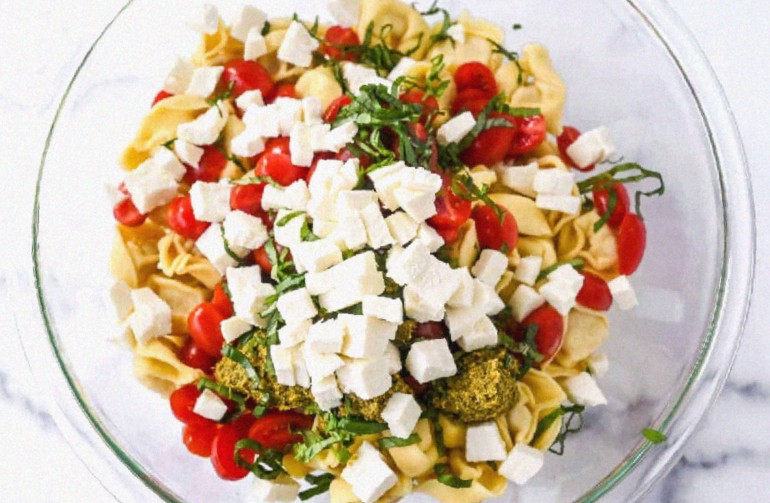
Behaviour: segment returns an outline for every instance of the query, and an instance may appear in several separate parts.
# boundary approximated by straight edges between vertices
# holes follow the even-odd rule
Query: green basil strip
[[[542,270],[535,281],[538,282],[544,280],[549,275],[557,269],[565,265],[570,265],[578,270],[582,269],[585,265],[584,259],[577,258],[569,261],[560,262]]]
[[[387,424],[357,419],[344,418],[339,421],[339,428],[348,432],[359,435],[367,435],[380,433],[388,428]]]
[[[437,476],[438,481],[443,484],[453,488],[467,488],[471,487],[473,481],[471,480],[462,479],[450,473],[448,465],[444,464],[439,464],[435,466],[434,470]]]
[[[306,481],[313,486],[301,492],[299,494],[300,500],[305,501],[311,498],[325,493],[329,491],[331,483],[335,480],[335,476],[330,473],[326,473],[316,476],[310,474],[305,477],[305,481]]]
[[[283,227],[287,225],[290,221],[299,216],[306,213],[303,211],[295,211],[286,215],[277,221],[275,225],[279,227]]]
[[[234,455],[234,460],[237,465],[249,470],[257,477],[264,480],[274,480],[286,472],[282,464],[283,453],[274,449],[266,449],[257,441],[248,438],[240,440],[235,444]],[[253,464],[249,463],[240,455],[242,450],[252,450],[257,454],[257,458]]]
[[[385,437],[378,440],[378,444],[381,450],[386,450],[393,448],[403,447],[415,444],[421,441],[421,437],[416,433],[412,433],[408,438],[390,437]]]
[[[601,219],[594,224],[594,233],[598,232],[610,219],[612,215],[616,208],[618,201],[618,197],[617,192],[613,186],[609,190],[606,212],[601,216]]]

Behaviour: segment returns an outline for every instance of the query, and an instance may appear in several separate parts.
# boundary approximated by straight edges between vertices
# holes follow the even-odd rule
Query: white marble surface
[[[0,337],[0,458],[4,466],[0,473],[0,490],[4,501],[27,502],[113,501],[109,495],[70,451],[47,412],[41,406],[32,385],[12,318],[18,299],[9,287],[10,279],[20,274],[28,252],[26,239],[34,177],[47,129],[64,86],[96,34],[122,2],[118,0],[62,0],[54,4],[43,0],[4,0],[0,2],[0,47],[4,48],[0,64],[0,168],[4,181],[0,203],[0,229],[4,230],[0,258]],[[766,426],[770,421],[770,342],[765,327],[770,326],[770,265],[760,259],[757,269],[756,293],[743,345],[726,389],[690,443],[680,463],[649,495],[645,501],[666,503],[740,501],[748,503],[770,501],[770,438]],[[770,115],[770,36],[766,28],[770,17],[770,2],[755,0],[705,3],[699,0],[670,0],[701,42],[725,87],[743,135],[754,180],[759,228],[758,257],[770,255],[770,233],[765,225],[770,218],[770,127],[766,118]]]

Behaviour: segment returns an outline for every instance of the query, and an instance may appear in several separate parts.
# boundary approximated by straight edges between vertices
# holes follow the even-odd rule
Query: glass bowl
[[[532,40],[546,44],[570,90],[565,122],[583,129],[608,124],[625,158],[664,172],[667,195],[645,206],[650,238],[646,260],[634,279],[641,305],[634,312],[612,312],[612,334],[605,348],[613,367],[602,383],[611,405],[589,411],[584,431],[570,439],[563,457],[548,456],[546,467],[526,488],[511,489],[497,501],[593,501],[603,496],[612,501],[634,501],[674,464],[683,446],[722,386],[736,352],[751,293],[754,247],[754,220],[750,185],[739,138],[727,103],[704,56],[670,8],[662,0],[524,0],[448,1],[442,3],[456,15],[464,8],[507,27],[507,45],[512,49]],[[197,37],[185,27],[191,8],[188,0],[133,0],[122,9],[97,40],[71,81],[52,127],[42,161],[35,200],[33,231],[34,292],[41,310],[30,314],[19,308],[19,328],[30,365],[49,396],[64,433],[92,472],[120,501],[238,501],[248,493],[248,482],[228,483],[218,480],[208,461],[188,454],[180,438],[181,425],[171,416],[167,402],[134,381],[130,353],[105,340],[116,328],[105,293],[109,284],[108,261],[114,225],[102,187],[121,176],[115,160],[144,115],[174,56],[191,54]],[[290,15],[295,10],[308,19],[323,10],[322,2],[287,0],[263,5],[273,15]],[[665,430],[670,441],[657,447],[647,443],[639,432],[647,426]],[[217,1],[227,20],[237,7],[234,1]],[[523,30],[513,31],[512,24],[521,22]],[[42,319],[44,330],[33,330]]]

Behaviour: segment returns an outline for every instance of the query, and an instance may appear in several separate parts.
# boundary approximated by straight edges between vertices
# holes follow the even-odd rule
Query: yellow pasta
[[[166,277],[162,275],[154,274],[147,280],[147,285],[159,295],[172,309],[172,330],[174,334],[187,334],[187,319],[189,314],[197,305],[206,300],[207,292],[206,288],[191,286],[179,280]]]
[[[221,281],[221,274],[207,259],[194,252],[194,243],[185,239],[177,234],[171,233],[160,239],[157,245],[157,266],[167,277],[172,277],[189,275],[197,280],[207,288],[212,289]]]
[[[198,47],[192,57],[192,62],[198,66],[214,66],[221,65],[233,60],[242,58],[244,50],[244,44],[233,37],[225,24],[220,19],[219,28],[216,33],[209,35],[204,35],[199,43]]]
[[[376,40],[382,40],[390,47],[402,52],[410,52],[415,59],[422,59],[426,50],[430,30],[425,20],[412,6],[397,0],[361,0],[360,5],[360,17],[357,31],[360,39],[364,41],[367,31],[372,26],[372,32]]]
[[[387,451],[398,469],[404,474],[410,477],[415,478],[421,477],[431,472],[439,457],[436,446],[434,441],[429,420],[421,420],[415,428],[415,432],[420,436],[420,442],[409,446],[393,448]]]
[[[297,93],[301,97],[315,97],[321,100],[324,110],[336,99],[342,95],[342,90],[339,84],[334,77],[332,70],[326,67],[319,67],[310,70],[302,74],[299,78],[296,84]]]
[[[525,46],[521,54],[520,65],[524,72],[523,84],[511,93],[510,104],[515,107],[524,107],[539,108],[545,118],[549,132],[556,135],[561,134],[563,112],[566,101],[566,86],[561,78],[554,70],[548,50],[541,45],[534,44]]]
[[[498,26],[483,19],[472,17],[466,11],[458,18],[458,24],[463,27],[465,34],[465,42],[444,41],[435,45],[429,53],[428,58],[443,55],[448,70],[453,72],[462,64],[473,61],[481,62],[488,66],[494,71],[499,67],[502,61],[502,55],[495,53],[494,48],[489,40],[502,44],[504,38],[502,31]],[[435,26],[434,31],[438,30],[440,26]]]
[[[534,201],[526,197],[512,194],[491,194],[491,199],[500,206],[512,213],[518,224],[519,233],[524,236],[547,237],[552,236],[552,231],[545,215],[544,211],[537,207]]]
[[[178,387],[197,380],[203,376],[203,372],[189,367],[181,363],[176,355],[176,346],[167,338],[158,338],[145,345],[137,345],[134,349],[134,374],[139,381],[149,388],[163,395],[167,396]]]
[[[556,361],[562,366],[568,368],[575,367],[579,361],[584,360],[596,351],[603,343],[609,334],[609,322],[604,314],[578,306],[569,313],[566,331],[561,349],[556,356]]]

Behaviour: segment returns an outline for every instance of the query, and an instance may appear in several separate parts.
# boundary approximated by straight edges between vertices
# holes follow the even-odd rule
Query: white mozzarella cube
[[[331,313],[345,309],[361,302],[364,295],[379,295],[383,293],[385,289],[385,283],[382,274],[371,274],[373,275],[362,277],[352,277],[347,284],[337,285],[331,290],[319,296],[319,302],[322,307]]]
[[[498,251],[489,249],[484,249],[481,253],[479,258],[473,267],[471,271],[476,278],[486,284],[492,286],[496,286],[503,274],[507,270],[508,264],[508,257],[504,254]]]
[[[198,146],[205,146],[213,144],[219,137],[227,122],[229,113],[223,105],[219,104],[210,108],[191,122],[180,124],[177,129],[177,135],[179,139]]]
[[[322,124],[313,124],[311,127],[311,144],[314,152],[319,152],[325,150],[325,140],[326,136],[330,133],[331,129],[331,125],[326,123]]]
[[[586,168],[592,165],[605,161],[616,152],[616,148],[610,137],[609,129],[606,127],[600,127],[582,134],[567,150],[567,154],[575,163],[579,168]]]
[[[158,169],[165,172],[174,178],[174,180],[179,181],[183,178],[186,173],[186,169],[174,153],[169,148],[158,148],[149,161]]]
[[[270,351],[271,360],[275,371],[276,380],[279,384],[287,386],[295,386],[296,382],[294,368],[294,349],[272,344]]]
[[[264,107],[264,98],[260,89],[253,90],[247,91],[240,95],[236,100],[236,105],[241,111],[246,112],[249,108],[254,107]]]
[[[521,284],[514,292],[509,302],[512,308],[514,318],[517,322],[521,322],[534,311],[546,303],[546,299],[533,288],[527,285]]]
[[[252,486],[252,493],[254,496],[254,501],[258,501],[264,503],[292,503],[298,498],[300,487],[298,483],[287,476],[281,476],[274,480],[265,480],[255,477]]]
[[[327,3],[327,7],[334,18],[340,25],[348,27],[354,27],[358,25],[359,20],[360,0],[329,0]]]
[[[266,185],[262,199],[262,207],[266,210],[275,210],[286,209],[296,211],[304,211],[307,207],[310,196],[305,180],[300,180],[285,188],[276,187],[270,184]]]
[[[534,286],[540,273],[542,265],[543,258],[539,256],[529,256],[521,258],[521,259],[515,270],[514,278],[521,283],[530,286]]]
[[[187,89],[192,78],[193,73],[195,70],[195,66],[190,62],[178,57],[165,80],[162,90],[173,95],[179,95],[184,94]]]
[[[404,246],[416,237],[419,228],[419,224],[407,214],[399,211],[391,215],[385,219],[386,223],[391,234],[397,243]]]
[[[359,212],[371,204],[377,204],[378,200],[376,192],[367,190],[343,190],[338,193],[336,205],[336,210],[338,214],[342,215],[348,212]]]
[[[508,455],[507,459],[499,467],[498,472],[505,477],[518,485],[524,485],[541,470],[544,464],[544,453],[541,451],[523,443],[517,443]]]
[[[445,339],[438,339],[418,342],[412,345],[406,359],[406,368],[417,381],[422,384],[442,378],[451,377],[457,373],[457,368],[448,344]]]
[[[203,98],[208,98],[215,90],[224,71],[224,67],[220,66],[215,66],[211,67],[207,66],[197,68],[193,73],[190,83],[185,94],[196,96]]]
[[[464,308],[471,307],[473,304],[475,288],[475,282],[469,271],[465,266],[454,270],[453,274],[457,277],[458,286],[450,298],[448,304],[450,307],[459,308]]]
[[[574,290],[577,294],[582,287],[585,279],[572,265],[566,264],[559,267],[547,275],[548,282],[560,282],[568,285],[570,289]]]
[[[338,153],[349,144],[352,143],[358,132],[358,127],[354,122],[349,121],[329,131],[325,136],[323,142],[323,150]]]
[[[621,275],[614,279],[608,283],[614,302],[618,305],[621,310],[628,310],[632,309],[638,305],[638,300],[634,289],[627,276]]]
[[[534,187],[535,178],[539,171],[539,166],[536,161],[525,166],[505,166],[500,169],[500,180],[502,184],[520,194],[534,198],[537,194]]]
[[[227,252],[222,234],[222,227],[218,224],[213,224],[196,240],[196,246],[200,253],[207,258],[218,271],[223,274],[227,268],[237,266],[238,262],[232,257]],[[232,252],[242,251],[244,256],[249,250],[238,249],[238,250],[230,248]]]
[[[277,55],[278,59],[302,68],[307,68],[311,66],[313,58],[313,53],[319,46],[319,42],[311,36],[306,27],[301,23],[293,20],[286,33]]]
[[[577,196],[562,196],[538,195],[535,202],[537,208],[560,212],[571,215],[575,215],[579,214],[581,206],[581,198]]]
[[[176,154],[183,163],[192,167],[197,168],[204,153],[204,149],[183,141],[177,139],[174,143],[174,149]]]
[[[345,362],[338,356],[334,354],[324,354],[311,351],[305,343],[302,349],[302,353],[305,358],[305,364],[310,377],[314,383],[318,382],[326,377],[333,376],[335,372],[344,366]]]
[[[331,239],[319,239],[319,240],[300,243],[291,247],[291,251],[295,262],[308,272],[316,273],[321,272],[343,261],[342,252]]]
[[[497,329],[489,317],[483,316],[476,321],[470,331],[466,333],[459,339],[458,343],[463,350],[467,352],[471,352],[486,347],[498,345],[499,339],[499,335]]]
[[[384,394],[391,388],[392,380],[386,359],[380,357],[376,359],[358,359],[350,361],[337,371],[338,380],[344,392],[353,393],[362,399],[367,400],[375,398]]]
[[[355,95],[359,95],[362,87],[369,85],[382,85],[387,87],[389,91],[392,84],[389,80],[381,78],[376,70],[367,66],[350,63],[343,64],[343,76],[347,83],[350,91]]]
[[[305,343],[307,349],[313,353],[326,354],[333,354],[342,352],[346,330],[344,322],[339,319],[335,319],[314,323],[310,328],[307,335]]]
[[[311,388],[311,392],[315,400],[321,409],[328,412],[335,408],[339,407],[342,403],[343,396],[338,386],[337,380],[332,374],[320,380],[314,380]]]
[[[563,316],[568,315],[570,310],[576,305],[576,297],[578,292],[573,289],[569,284],[559,281],[549,281],[539,289],[539,293],[553,308]]]
[[[303,122],[310,126],[323,124],[323,105],[321,100],[317,97],[313,96],[302,98],[302,108]]]
[[[265,149],[265,143],[259,130],[253,127],[247,127],[245,130],[231,140],[230,147],[232,153],[240,157],[250,158],[262,153]]]
[[[245,290],[242,295],[237,296],[233,295],[233,303],[235,315],[239,318],[255,326],[265,327],[265,321],[260,315],[266,307],[267,299],[276,293],[273,286],[268,284],[259,284]]]
[[[372,295],[365,295],[362,301],[362,311],[364,315],[377,318],[392,323],[399,324],[403,323],[403,304],[401,299],[397,299],[385,297],[381,297]]]
[[[443,304],[438,302],[429,295],[425,295],[420,288],[412,285],[407,285],[404,289],[403,293],[404,303],[404,309],[407,316],[419,323],[434,322],[438,322],[442,321],[445,315],[445,308]]]
[[[312,163],[314,155],[311,140],[311,127],[307,124],[301,122],[297,122],[292,129],[290,135],[290,148],[292,164],[302,167],[310,167]]]
[[[114,308],[118,320],[122,321],[129,317],[133,309],[133,301],[131,295],[131,288],[124,282],[116,279],[113,283],[109,291],[109,296]]]
[[[208,35],[213,35],[218,31],[219,25],[219,12],[217,8],[210,4],[204,4],[196,13],[195,17],[189,21],[188,25],[194,30],[200,33]]]
[[[353,358],[379,358],[385,353],[389,341],[395,338],[398,325],[367,316],[361,315],[352,315],[342,314],[338,319],[345,324],[346,330],[342,352],[346,356]]]
[[[268,53],[266,40],[261,33],[261,29],[253,28],[248,34],[244,46],[244,59],[250,61],[255,61]]]
[[[397,346],[392,343],[388,343],[385,353],[384,357],[387,363],[390,375],[393,375],[400,372],[402,369],[402,364],[401,359],[400,352]]]
[[[609,370],[609,360],[607,355],[602,353],[593,353],[587,360],[587,364],[591,374],[597,378],[601,378],[605,376]]]
[[[465,458],[469,462],[504,461],[507,457],[507,450],[503,439],[495,421],[489,421],[484,423],[469,425],[466,432],[466,447]]]
[[[243,116],[243,121],[246,126],[250,128],[254,128],[263,138],[273,138],[281,135],[281,122],[278,107],[273,104],[266,106],[249,106]]]
[[[301,100],[291,98],[281,97],[276,99],[273,105],[277,112],[279,119],[280,132],[282,136],[289,136],[295,124],[301,120],[302,110],[302,104]]]
[[[607,401],[604,395],[594,379],[587,372],[583,372],[567,379],[563,382],[563,386],[568,396],[573,403],[588,407],[592,407],[602,405],[606,405]]]
[[[380,452],[368,442],[364,442],[354,456],[341,473],[340,477],[351,486],[353,494],[364,503],[375,503],[390,489],[397,484],[398,480],[397,476],[384,461]]]
[[[230,344],[252,329],[252,326],[248,323],[236,317],[232,317],[222,321],[220,324],[221,333],[226,343]]]
[[[401,189],[396,189],[393,194],[399,206],[410,216],[417,222],[423,222],[428,219],[437,214],[435,203],[435,193],[430,192]]]
[[[229,244],[246,249],[252,250],[260,248],[268,240],[268,232],[264,224],[260,218],[253,216],[242,211],[238,210],[228,214],[224,221],[225,237]]]
[[[247,42],[247,37],[251,30],[261,31],[264,27],[267,20],[267,16],[265,12],[253,6],[244,6],[236,15],[231,23],[230,32],[232,37],[241,42]]]
[[[303,287],[283,294],[278,298],[277,305],[277,309],[287,324],[295,324],[314,317],[319,313],[307,289]]]
[[[151,161],[147,161],[126,176],[124,182],[125,189],[130,195],[132,201],[140,213],[146,214],[158,207],[169,203],[177,195],[178,184],[172,175],[165,171],[160,169]]]
[[[426,246],[427,246],[431,253],[437,252],[440,248],[444,246],[445,242],[438,232],[426,222],[420,224],[417,235],[417,240],[421,241]]]
[[[417,61],[409,57],[402,57],[397,65],[391,71],[387,77],[388,80],[394,82],[399,78],[408,75],[410,71],[417,63]]]
[[[311,388],[311,380],[304,357],[301,353],[297,347],[295,353],[294,368],[296,385],[305,388]]]
[[[358,250],[364,247],[368,241],[368,236],[365,225],[357,213],[351,213],[345,215],[340,222],[339,229],[339,237],[344,243],[346,248],[350,250]]]
[[[505,308],[505,304],[500,297],[493,286],[488,285],[478,280],[474,280],[474,306],[478,306],[486,315],[491,316],[497,315]]]
[[[261,274],[261,268],[258,266],[252,266],[250,267],[231,267],[226,270],[226,278],[231,295],[234,298],[245,294],[248,288],[253,288],[262,283]]]
[[[271,184],[267,184],[264,191],[262,193],[262,209],[266,211],[275,210],[287,209],[288,203],[286,200],[286,190],[280,187],[276,187]]]
[[[194,413],[200,416],[213,421],[219,421],[223,418],[227,411],[227,406],[221,398],[209,389],[205,389],[197,399],[194,405],[193,410]]]
[[[209,222],[213,223],[222,222],[227,216],[230,211],[230,200],[231,190],[230,186],[218,183],[196,182],[192,187],[190,191],[191,202],[194,215],[196,220],[203,222]]]
[[[454,143],[459,143],[467,135],[471,132],[476,125],[476,120],[471,112],[465,112],[451,119],[441,126],[437,132],[437,138],[440,145],[445,146]]]
[[[394,436],[400,438],[408,438],[414,430],[419,420],[422,413],[422,409],[412,394],[394,393],[388,401],[381,413],[382,418],[387,422],[390,432]]]
[[[486,317],[481,306],[469,306],[471,307],[453,308],[448,308],[446,312],[446,317],[445,321],[449,330],[452,341],[456,341],[472,332],[476,324],[482,317]]]
[[[276,222],[284,221],[284,225],[276,225],[273,230],[276,243],[285,247],[290,247],[302,242],[301,231],[307,220],[307,214],[300,214],[287,221],[286,219],[292,212],[288,210],[279,210],[276,217]],[[270,186],[266,186],[266,192]]]
[[[388,258],[386,265],[387,271],[387,276],[394,280],[398,284],[402,286],[414,282],[429,266],[431,257],[429,249],[420,241],[415,241],[402,251],[401,253],[395,254]]]
[[[298,323],[288,324],[278,330],[278,335],[281,346],[287,347],[294,347],[306,341],[307,336],[312,325],[312,320],[308,319]]]
[[[146,344],[151,340],[171,333],[171,317],[172,311],[168,304],[149,288],[142,288],[131,291],[131,298],[134,310],[128,319],[132,331],[138,342],[142,344]]]
[[[330,238],[337,232],[339,224],[337,222],[317,219],[312,222],[312,227],[313,233],[317,236],[321,238]]]
[[[534,179],[533,188],[539,194],[558,196],[571,196],[573,188],[575,187],[575,175],[567,171],[563,171],[559,169],[544,169],[538,171]]]
[[[379,205],[371,203],[359,213],[366,229],[368,237],[368,243],[372,248],[377,249],[387,246],[393,245],[395,242],[391,235],[386,222],[381,212]]]

